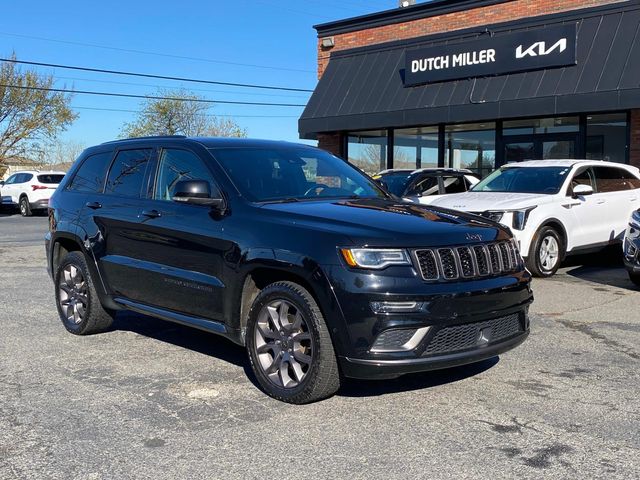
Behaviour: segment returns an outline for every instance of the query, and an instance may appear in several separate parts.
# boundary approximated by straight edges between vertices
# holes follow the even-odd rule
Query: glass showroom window
[[[587,118],[587,135],[586,158],[594,160],[604,160],[622,163],[626,163],[627,151],[627,136],[628,126],[626,113],[616,113],[614,114],[590,115]]]
[[[503,124],[503,135],[507,136],[514,135],[531,135],[565,133],[579,132],[579,116],[561,117],[539,118],[505,121]]]
[[[469,169],[483,176],[487,175],[495,169],[496,149],[496,140],[495,123],[489,122],[478,124],[448,125],[445,130],[445,165],[459,169]]]
[[[438,163],[438,127],[425,127],[421,128],[405,129],[394,130],[393,168],[397,169],[411,169],[437,167]]]
[[[387,147],[387,132],[384,130],[373,131],[351,132],[348,135],[348,161],[361,169],[369,175],[374,175],[382,170],[386,169]]]

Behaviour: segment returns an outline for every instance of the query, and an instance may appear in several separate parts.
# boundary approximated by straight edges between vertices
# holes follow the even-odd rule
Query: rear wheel
[[[27,217],[32,216],[32,213],[29,202],[27,197],[22,197],[19,202],[19,206],[20,212],[23,217]]]
[[[100,302],[83,254],[77,250],[67,254],[60,264],[55,275],[56,299],[59,316],[63,324],[68,331],[76,335],[87,335],[97,333],[108,329],[113,321],[113,313],[104,309]]]
[[[558,232],[553,227],[544,227],[537,232],[531,247],[527,259],[527,267],[532,274],[537,277],[552,277],[557,271],[564,255],[564,244]]]
[[[310,403],[331,396],[338,390],[340,383],[337,361],[327,326],[319,307],[309,292],[298,284],[291,282],[277,282],[266,287],[255,300],[249,313],[246,340],[249,357],[253,371],[262,389],[272,397],[285,402],[297,404]]]

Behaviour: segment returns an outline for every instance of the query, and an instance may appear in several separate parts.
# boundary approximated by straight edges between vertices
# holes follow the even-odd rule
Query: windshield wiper
[[[300,202],[300,199],[295,197],[287,197],[285,198],[268,200],[264,200],[257,203],[264,204],[272,204],[287,203],[291,203]]]

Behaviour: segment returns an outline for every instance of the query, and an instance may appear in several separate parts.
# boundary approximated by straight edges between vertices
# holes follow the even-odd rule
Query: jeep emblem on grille
[[[482,236],[479,234],[473,234],[467,233],[466,235],[466,239],[470,241],[482,241]]]

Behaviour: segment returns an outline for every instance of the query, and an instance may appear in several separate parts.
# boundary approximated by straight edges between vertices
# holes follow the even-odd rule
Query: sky
[[[14,52],[18,60],[240,83],[260,84],[313,90],[316,84],[316,33],[312,25],[398,7],[398,0],[310,0],[286,2],[280,0],[192,1],[113,0],[104,2],[32,0],[27,11],[22,1],[3,2],[0,24],[0,54],[4,59]],[[147,95],[156,93],[159,88],[171,89],[186,88],[206,98],[216,100],[306,104],[310,93],[274,91],[188,83],[67,70],[59,68],[22,66],[55,76],[57,88]],[[124,123],[132,121],[141,107],[141,99],[106,97],[75,94],[71,106],[80,116],[60,138],[88,146],[117,138]],[[250,106],[215,104],[210,113],[233,118],[248,131],[249,137],[298,141],[297,121],[304,107]]]

